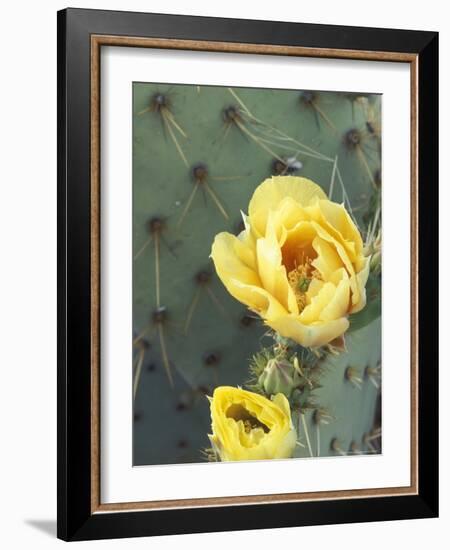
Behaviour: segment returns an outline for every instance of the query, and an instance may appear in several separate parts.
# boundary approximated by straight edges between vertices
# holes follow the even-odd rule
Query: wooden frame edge
[[[100,504],[92,513],[103,513],[127,511],[161,510],[191,508],[233,506],[243,506],[257,504],[269,504],[318,501],[327,500],[336,500],[369,498],[380,498],[390,496],[406,496],[418,494],[410,487],[396,487],[392,488],[328,491],[320,492],[290,493],[245,496],[215,497],[172,500],[132,502]]]
[[[323,57],[327,58],[403,62],[413,62],[417,54],[395,52],[326,48],[317,48],[298,46],[228,42],[181,39],[153,38],[92,34],[91,39],[91,46],[95,47],[102,46],[120,46],[154,48],[213,52],[236,53],[289,56],[314,57]]]
[[[371,498],[419,495],[418,464],[418,260],[418,73],[419,69],[418,54],[393,52],[333,49],[210,41],[152,38],[91,34],[90,126],[91,229],[91,514],[126,511],[159,510],[293,502]],[[100,480],[100,275],[100,74],[100,46],[140,47],[198,51],[281,55],[307,57],[401,62],[410,64],[411,137],[411,337],[411,466],[411,486],[386,488],[260,495],[112,503],[101,503]]]

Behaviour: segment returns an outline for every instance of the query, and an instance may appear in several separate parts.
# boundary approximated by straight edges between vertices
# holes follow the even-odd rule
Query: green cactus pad
[[[228,294],[216,275],[209,256],[214,236],[221,231],[239,233],[242,229],[241,211],[245,212],[254,189],[272,173],[303,175],[319,184],[337,202],[345,202],[364,235],[378,205],[381,168],[380,145],[381,97],[376,95],[364,97],[355,94],[293,90],[271,90],[142,83],[133,83],[133,325],[135,345],[131,350],[138,364],[141,338],[149,342],[143,354],[133,411],[133,464],[138,465],[204,461],[202,450],[207,447],[210,428],[209,407],[206,397],[218,385],[244,385],[249,377],[249,361],[261,348],[261,339],[266,331],[261,321]],[[337,438],[346,453],[353,440],[367,451],[360,441],[372,430],[379,392],[369,380],[364,379],[361,390],[344,378],[347,366],[363,369],[369,365],[376,367],[380,360],[380,277],[370,282],[374,289],[366,309],[356,316],[347,339],[348,352],[330,360],[314,398],[333,415],[332,423],[321,425],[321,457],[340,454],[331,448],[331,439]],[[315,444],[314,409],[305,415],[311,443]],[[299,447],[298,456],[309,456],[308,447]],[[166,373],[168,362],[173,380],[172,386]],[[159,263],[159,285],[155,273]]]

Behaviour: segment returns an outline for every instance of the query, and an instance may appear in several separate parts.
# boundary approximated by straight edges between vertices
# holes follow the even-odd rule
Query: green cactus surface
[[[381,186],[381,96],[295,90],[276,90],[141,83],[133,83],[133,345],[129,347],[134,359],[132,377],[135,394],[133,416],[133,465],[202,462],[210,430],[209,404],[206,398],[219,385],[245,385],[249,377],[249,362],[261,347],[267,328],[255,315],[229,295],[217,277],[209,257],[214,236],[223,230],[238,234],[242,229],[241,211],[246,211],[254,189],[271,174],[293,174],[313,179],[335,202],[343,202],[355,218],[364,238],[374,236],[374,218],[379,217]],[[380,399],[381,373],[380,275],[372,275],[368,284],[368,303],[365,309],[351,318],[351,327],[346,338],[347,352],[326,358],[319,387],[314,393],[314,403],[299,420],[300,443],[296,457],[323,456],[380,451],[378,403]]]
[[[298,429],[300,440],[304,447],[299,446],[296,455],[303,457],[376,452],[380,450],[380,439],[374,436],[378,433],[377,417],[380,377],[380,350],[373,344],[381,341],[381,325],[379,317],[365,327],[350,334],[347,339],[348,351],[337,356],[328,357],[323,366],[324,373],[321,379],[321,387],[315,390],[314,406],[307,410],[305,414],[307,436],[302,422]]]

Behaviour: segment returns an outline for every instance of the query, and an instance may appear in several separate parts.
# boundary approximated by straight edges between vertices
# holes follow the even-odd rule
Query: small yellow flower
[[[222,461],[256,460],[290,458],[296,445],[296,431],[292,424],[289,404],[287,398],[282,394],[278,394],[270,400],[261,395],[238,388],[223,386],[215,389],[213,396],[210,400],[212,427],[213,434],[209,436],[212,446]]]
[[[248,216],[244,216],[245,228],[238,237],[226,232],[216,235],[211,254],[218,275],[231,295],[262,317],[266,324],[283,336],[289,338],[306,347],[317,347],[331,342],[345,333],[349,326],[348,315],[360,311],[366,304],[365,287],[369,273],[370,259],[364,255],[361,235],[343,205],[328,200],[322,189],[311,180],[290,176],[268,178],[256,189],[250,202]]]

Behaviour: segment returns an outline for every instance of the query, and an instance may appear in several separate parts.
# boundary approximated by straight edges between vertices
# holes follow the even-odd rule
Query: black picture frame
[[[430,32],[184,16],[77,9],[58,11],[58,427],[58,537],[65,540],[78,540],[235,530],[436,517],[438,513],[438,132],[438,33]],[[246,505],[245,514],[239,505],[93,513],[91,498],[93,476],[91,454],[91,324],[91,197],[90,192],[91,170],[91,94],[91,35],[109,35],[288,46],[374,52],[399,52],[417,55],[418,209],[418,364],[418,492],[414,495],[385,497],[256,504]]]

